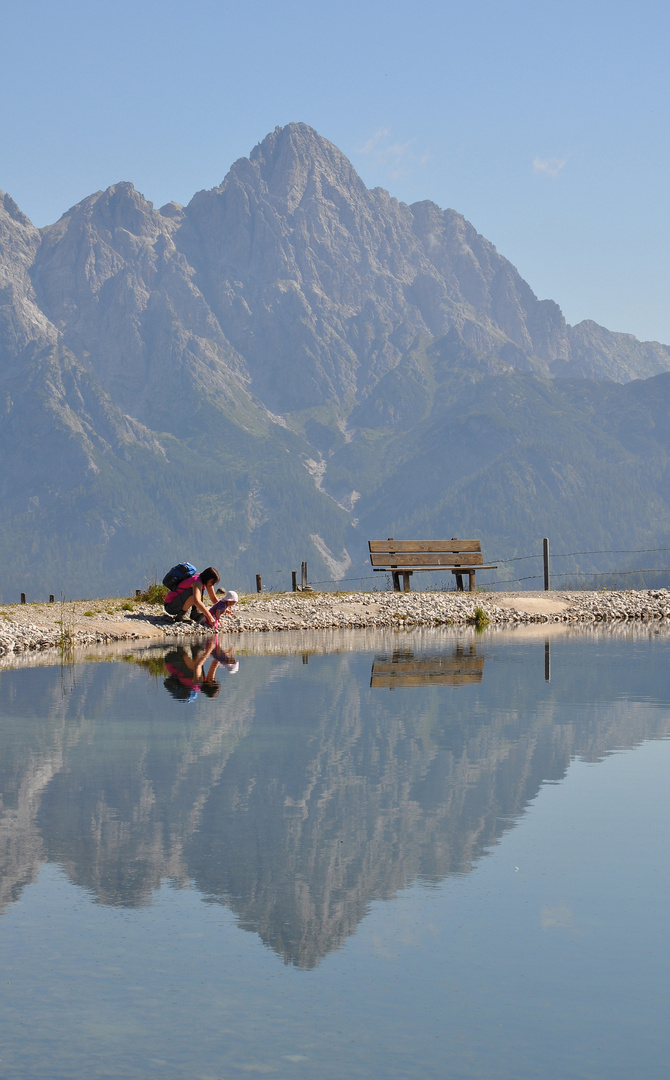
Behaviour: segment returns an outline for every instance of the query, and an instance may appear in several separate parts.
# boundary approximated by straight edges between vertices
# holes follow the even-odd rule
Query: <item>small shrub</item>
[[[147,586],[145,591],[141,593],[137,599],[141,602],[156,605],[162,605],[167,594],[168,590],[162,583],[153,582]]]
[[[82,614],[86,617],[95,617],[95,612],[91,611],[86,611]]]
[[[127,600],[121,605],[120,610],[127,611],[133,611],[134,607],[133,603],[129,600]]]

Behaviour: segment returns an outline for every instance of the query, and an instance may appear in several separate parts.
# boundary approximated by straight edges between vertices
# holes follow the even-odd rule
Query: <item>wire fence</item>
[[[634,569],[612,569],[605,571],[575,571],[564,573],[550,573],[551,580],[615,578],[632,575],[665,573],[670,575],[670,567],[649,567]],[[670,551],[670,546],[633,549],[588,549],[557,553],[551,552],[551,560],[575,557],[602,555],[648,554]],[[362,576],[333,578],[309,581],[310,588],[324,584],[331,587],[352,583],[375,582],[379,591],[379,571]],[[486,582],[486,589],[504,587],[530,581],[544,580],[544,572],[515,578],[501,578]],[[532,559],[543,560],[543,554],[539,552],[505,558],[497,557],[492,560],[500,567]],[[271,588],[262,590],[267,592],[283,591],[279,586],[280,577],[294,572],[286,569],[279,569],[275,572],[275,581]],[[387,589],[390,582],[390,572],[387,572]]]
[[[561,558],[577,556],[600,554],[628,554],[647,553],[665,551],[670,551],[670,546],[662,547],[639,549],[599,549],[568,552],[559,554],[552,552],[551,558]],[[540,553],[514,557],[509,559],[496,558],[494,561],[500,564],[509,563],[528,559],[544,557]]]
[[[670,573],[670,567],[648,567],[633,569],[618,569],[614,568],[606,571],[574,571],[567,573],[550,573],[551,580],[612,578],[631,575],[655,573]],[[588,549],[558,553],[551,552],[551,560],[579,556],[634,554],[646,554],[670,551],[670,546],[655,547],[640,549]],[[504,586],[534,580],[544,580],[544,572],[512,579],[506,578],[487,583],[487,587]],[[498,558],[492,560],[499,565],[507,565],[512,563],[529,559],[543,559],[543,554],[538,553],[512,557],[508,559]]]

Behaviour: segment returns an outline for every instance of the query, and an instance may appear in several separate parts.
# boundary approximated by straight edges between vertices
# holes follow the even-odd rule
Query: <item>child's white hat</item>
[[[225,601],[232,602],[238,602],[239,598],[237,592],[230,590],[228,590],[223,598]]]

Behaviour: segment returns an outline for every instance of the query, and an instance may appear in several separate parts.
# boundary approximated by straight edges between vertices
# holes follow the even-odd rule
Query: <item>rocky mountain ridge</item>
[[[549,413],[575,408],[562,388],[574,379],[625,382],[670,372],[670,348],[584,322],[570,328],[553,300],[539,300],[510,263],[459,214],[426,201],[407,206],[381,189],[368,190],[342,152],[303,123],[277,129],[232,167],[220,187],[197,193],[185,208],[172,202],[158,210],[126,181],[91,195],[43,230],[36,229],[8,195],[0,195],[0,443],[6,512],[0,547],[14,568],[0,584],[4,597],[15,575],[50,561],[48,592],[62,563],[79,564],[59,577],[66,589],[89,588],[99,573],[123,590],[147,570],[173,560],[179,542],[207,563],[212,536],[219,560],[236,574],[265,570],[268,560],[284,572],[308,556],[321,577],[335,578],[362,561],[363,539],[354,534],[357,519],[385,535],[394,520],[382,492],[395,482],[384,455],[393,452],[401,469],[409,430],[413,446],[427,431],[444,440],[466,395],[491,397],[491,380],[516,379],[516,394],[548,379]],[[474,458],[492,465],[512,429],[490,417]],[[410,506],[401,519],[408,529],[422,520]],[[437,521],[432,527],[453,534],[457,524]],[[37,538],[46,532],[56,541],[50,548]],[[579,422],[591,423],[591,405]]]
[[[365,398],[381,376],[394,367],[417,338],[438,339],[453,328],[477,351],[497,355],[512,368],[538,373],[627,380],[670,370],[669,347],[610,332],[590,321],[570,328],[553,300],[539,301],[511,264],[459,214],[426,201],[406,206],[381,189],[368,190],[344,155],[305,124],[291,124],[267,136],[248,157],[235,163],[220,187],[196,194],[185,209],[172,202],[158,211],[126,181],[86,198],[53,225],[37,231],[7,195],[0,204],[0,271],[10,290],[3,289],[3,353],[15,351],[31,341],[63,345],[140,413],[153,387],[152,373],[185,354],[225,382],[235,374],[252,383],[259,399],[286,412],[335,400],[344,409]]]

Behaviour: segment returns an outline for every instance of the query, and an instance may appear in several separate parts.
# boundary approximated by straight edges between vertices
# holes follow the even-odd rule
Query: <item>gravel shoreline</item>
[[[491,625],[511,626],[544,623],[591,624],[595,623],[654,622],[670,627],[670,589],[640,591],[520,593],[464,593],[446,592],[315,594],[244,594],[233,615],[223,618],[221,630],[228,634],[295,630],[388,629],[416,627],[461,626],[474,623],[476,606],[485,613]],[[0,606],[0,655],[121,641],[163,640],[203,635],[203,628],[192,624],[175,623],[157,606],[115,599]]]

